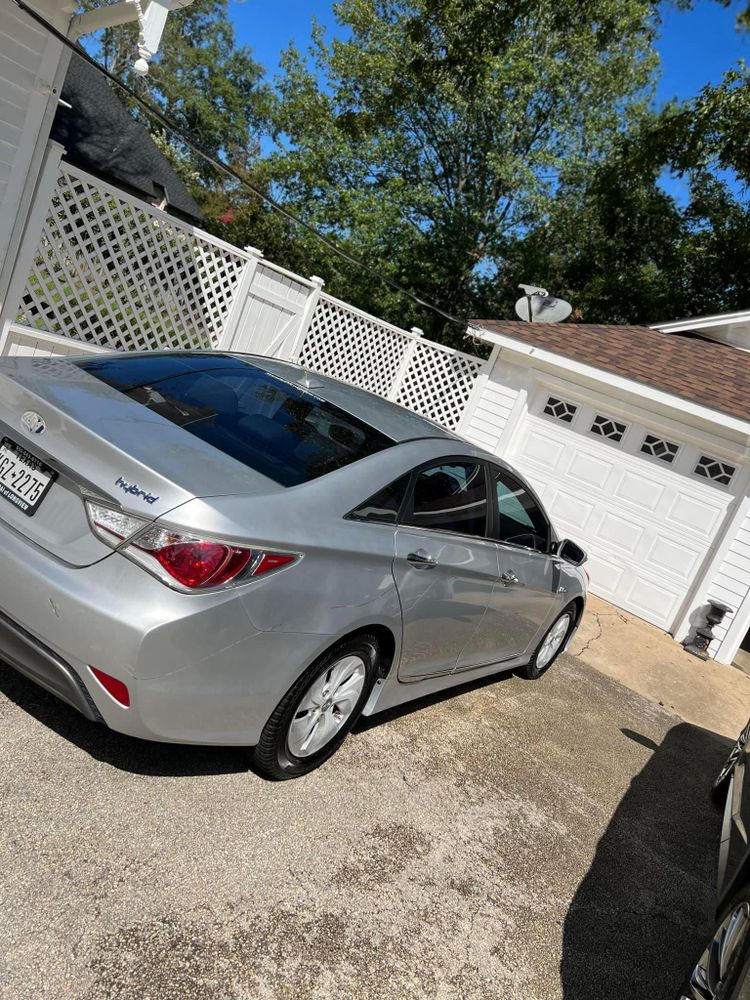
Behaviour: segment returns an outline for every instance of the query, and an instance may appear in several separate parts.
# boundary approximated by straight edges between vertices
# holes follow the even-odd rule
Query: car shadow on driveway
[[[0,664],[0,692],[24,711],[50,729],[94,758],[121,770],[149,776],[174,777],[237,773],[251,771],[251,754],[247,748],[208,747],[150,742],[119,734],[102,725],[90,721],[75,710],[13,670]]]
[[[721,816],[708,797],[711,783],[731,748],[731,740],[687,723],[673,726],[660,745],[634,731],[622,729],[622,741],[629,739],[652,751],[650,759],[632,781],[597,846],[594,861],[575,894],[564,921],[561,977],[564,1000],[600,1000],[622,996],[632,1000],[673,1000],[687,972],[703,948],[712,925]]]
[[[94,758],[121,770],[151,776],[193,776],[247,772],[257,774],[253,764],[251,747],[234,747],[198,746],[152,742],[123,735],[84,718],[81,714],[18,673],[0,663],[0,693],[41,723]],[[478,679],[398,706],[371,717],[360,718],[352,733],[361,732],[469,691],[497,683],[514,675],[505,674]]]

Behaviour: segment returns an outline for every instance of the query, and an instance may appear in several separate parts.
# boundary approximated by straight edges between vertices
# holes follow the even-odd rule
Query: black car
[[[679,1000],[750,1000],[750,721],[748,721],[714,783],[712,793],[715,800],[724,804],[719,860],[717,914],[715,928],[706,948],[679,994]]]

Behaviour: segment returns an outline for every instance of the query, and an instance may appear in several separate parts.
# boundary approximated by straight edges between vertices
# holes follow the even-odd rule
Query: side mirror
[[[571,540],[565,539],[558,543],[556,551],[557,556],[575,566],[581,566],[587,559],[587,554],[581,547]]]

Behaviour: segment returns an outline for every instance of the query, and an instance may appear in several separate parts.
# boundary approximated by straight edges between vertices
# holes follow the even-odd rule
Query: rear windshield
[[[284,486],[294,486],[316,478],[395,444],[391,439],[364,422],[302,388],[237,357],[209,355],[155,355],[151,357],[94,359],[77,362],[81,368],[231,457]]]

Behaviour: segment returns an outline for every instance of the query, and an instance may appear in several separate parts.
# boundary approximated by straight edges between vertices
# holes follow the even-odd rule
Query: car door
[[[473,458],[450,457],[415,470],[395,538],[394,576],[402,608],[403,636],[399,677],[406,680],[452,671],[461,649],[469,648],[484,615],[498,575],[497,545],[486,537],[489,527],[486,464]]]
[[[551,542],[551,529],[545,513],[529,488],[520,478],[499,467],[490,466],[490,535],[495,539],[498,556],[499,574],[489,598],[487,610],[476,634],[469,645],[461,651],[455,669],[467,669],[474,666],[516,658],[534,648],[544,627],[553,616],[560,603],[558,588],[560,574],[555,559],[548,554]]]

